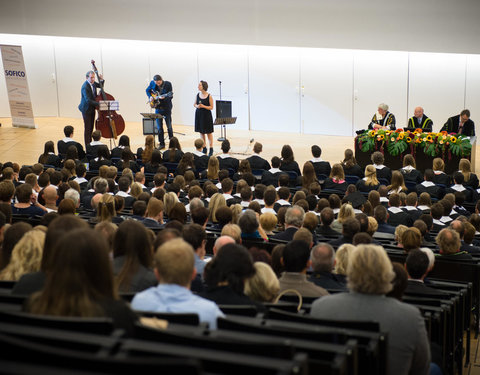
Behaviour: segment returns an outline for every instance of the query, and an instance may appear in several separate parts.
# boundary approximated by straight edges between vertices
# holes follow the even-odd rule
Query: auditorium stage
[[[275,155],[280,156],[281,147],[285,144],[291,144],[296,160],[302,170],[303,163],[311,158],[310,146],[317,143],[322,149],[322,158],[333,164],[343,159],[343,153],[346,148],[354,149],[354,137],[317,135],[292,133],[276,133],[260,131],[237,130],[232,126],[227,128],[227,138],[231,141],[233,155],[241,160],[252,153],[253,143],[251,145],[249,140],[253,139],[263,144],[262,156],[268,160]],[[44,143],[49,140],[56,142],[64,137],[63,130],[64,125],[71,125],[75,127],[74,139],[83,144],[83,120],[79,119],[59,117],[35,117],[36,129],[14,128],[11,124],[11,118],[0,118],[0,162],[14,161],[20,164],[31,164],[36,162],[43,151]],[[194,132],[193,126],[177,125],[173,124],[174,132],[184,133],[185,135],[174,134],[178,137],[184,151],[194,151],[193,142],[200,135]],[[126,122],[124,134],[130,137],[132,151],[136,152],[136,149],[144,145],[144,137],[142,133],[142,126],[140,122]],[[216,126],[214,136],[214,153],[220,153],[220,142],[216,141],[220,134],[220,127]],[[477,157],[478,147],[474,146],[473,151]],[[477,165],[474,171],[478,174],[480,169]],[[108,140],[102,139],[105,144],[109,144]]]

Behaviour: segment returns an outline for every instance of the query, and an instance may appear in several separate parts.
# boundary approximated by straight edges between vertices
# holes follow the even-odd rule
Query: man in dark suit
[[[311,161],[313,165],[315,170],[316,176],[323,175],[327,177],[329,177],[331,169],[330,163],[321,159],[321,155],[322,151],[320,147],[317,145],[313,145],[311,148],[312,156],[314,157],[309,161]]]
[[[355,218],[349,218],[343,222],[342,227],[342,236],[329,242],[330,245],[336,248],[346,243],[351,245],[353,242],[353,238],[355,234],[360,232],[360,225],[359,221]]]
[[[455,194],[456,192],[460,192],[464,194],[465,200],[470,201],[472,201],[472,191],[467,189],[463,184],[464,184],[464,175],[460,172],[458,171],[454,173],[453,177],[454,181],[454,185],[445,189],[446,194],[450,193]]]
[[[332,273],[335,263],[335,252],[331,245],[324,243],[320,243],[313,248],[311,252],[311,258],[313,273],[308,280],[325,289],[331,289],[347,291],[346,285],[338,280],[335,274]]]
[[[91,136],[92,134],[95,117],[95,109],[98,109],[99,103],[95,99],[97,95],[97,91],[96,89],[101,87],[100,83],[95,82],[95,73],[92,71],[88,71],[86,74],[86,80],[83,84],[81,90],[81,101],[78,107],[78,109],[82,112],[82,116],[84,121],[84,135],[85,147],[91,142],[92,138]],[[103,85],[104,81],[101,75],[99,77]]]
[[[85,153],[83,146],[79,143],[73,140],[74,129],[72,125],[68,125],[64,127],[64,132],[65,138],[57,142],[58,153],[64,157],[67,152],[68,148],[73,145],[77,148],[78,156],[80,160],[84,158],[86,154]]]
[[[383,205],[379,205],[375,207],[374,212],[374,217],[377,221],[378,225],[377,232],[394,234],[395,232],[395,227],[391,226],[392,225],[387,224],[388,215],[387,210]]]
[[[166,123],[169,139],[173,138],[172,119],[171,115],[173,104],[172,106],[173,90],[171,82],[163,80],[161,76],[157,74],[153,78],[146,90],[147,96],[152,103],[155,100],[153,96],[157,96],[158,102],[155,107],[155,113],[163,115]],[[159,144],[159,149],[165,148],[165,142],[163,124],[163,119],[161,118],[156,120],[158,130]]]
[[[467,136],[475,136],[475,127],[474,123],[470,118],[470,112],[468,109],[464,109],[459,115],[453,116],[449,118],[440,131],[446,131],[449,133],[456,133]]]
[[[323,208],[320,214],[321,225],[317,226],[316,233],[322,236],[327,237],[339,237],[340,233],[330,227],[335,218],[335,215],[333,211],[330,207],[326,207],[324,208]]]
[[[432,132],[433,127],[433,123],[431,119],[427,117],[424,113],[424,109],[421,107],[416,107],[414,111],[414,116],[409,119],[408,121],[407,128],[411,130],[416,130],[414,129],[420,128],[425,132]]]
[[[412,294],[416,295],[421,294],[426,294],[441,297],[447,297],[446,293],[434,288],[426,286],[424,283],[424,279],[428,273],[429,265],[429,260],[427,255],[421,250],[411,250],[407,256],[405,265],[408,275],[407,287],[404,294]]]
[[[250,166],[253,171],[254,170],[268,170],[270,169],[270,165],[268,161],[264,159],[259,155],[262,151],[263,147],[261,143],[257,142],[256,142],[253,147],[254,154],[246,159],[250,162]]]
[[[286,241],[291,241],[294,235],[301,226],[302,226],[305,215],[303,208],[295,205],[295,206],[288,208],[285,215],[285,230],[276,234],[270,238],[274,239]]]

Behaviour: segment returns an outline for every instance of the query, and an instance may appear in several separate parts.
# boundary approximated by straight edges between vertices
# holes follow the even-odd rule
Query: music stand
[[[143,116],[142,123],[143,131],[143,135],[153,135],[154,137],[154,148],[156,147],[155,144],[155,138],[158,134],[158,129],[156,125],[156,119],[160,119],[164,118],[164,116],[160,114],[152,113],[139,113]]]
[[[236,122],[237,117],[226,117],[222,118],[216,118],[214,124],[215,125],[221,125],[221,135],[218,139],[219,142],[222,142],[226,140],[226,126],[224,125],[231,124],[235,124]]]

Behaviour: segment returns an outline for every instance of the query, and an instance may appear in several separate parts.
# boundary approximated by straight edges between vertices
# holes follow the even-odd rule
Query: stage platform
[[[322,148],[322,158],[333,164],[339,162],[343,159],[343,153],[346,148],[354,149],[354,137],[317,135],[292,133],[276,133],[260,131],[239,130],[232,126],[227,129],[227,137],[230,141],[234,156],[240,159],[245,158],[252,154],[253,143],[257,141],[263,144],[263,151],[261,155],[269,161],[274,155],[279,156],[283,144],[291,144],[296,158],[301,170],[304,162],[312,158],[310,149],[311,145],[316,144]],[[56,142],[64,137],[63,130],[64,125],[71,125],[75,127],[74,139],[83,144],[83,120],[78,118],[52,117],[35,117],[36,129],[14,128],[11,124],[11,118],[0,118],[0,162],[13,161],[23,164],[31,164],[37,162],[39,156],[43,151],[44,143],[49,140]],[[173,128],[175,132],[185,133],[185,135],[177,135],[184,151],[194,151],[193,141],[200,136],[194,132],[194,126],[174,125]],[[126,122],[124,134],[129,135],[133,152],[144,144],[144,137],[142,133],[142,123],[138,122]],[[221,153],[220,144],[216,139],[220,136],[220,127],[215,127],[214,140],[214,153]],[[109,145],[108,139],[102,139],[103,143]],[[478,151],[478,147],[474,146],[474,156]],[[480,169],[478,165],[475,171],[478,175]],[[251,138],[255,140],[250,143]]]

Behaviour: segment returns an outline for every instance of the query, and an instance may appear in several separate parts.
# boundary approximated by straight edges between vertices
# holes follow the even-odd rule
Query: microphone
[[[254,142],[254,138],[251,138],[250,140],[250,144]]]

